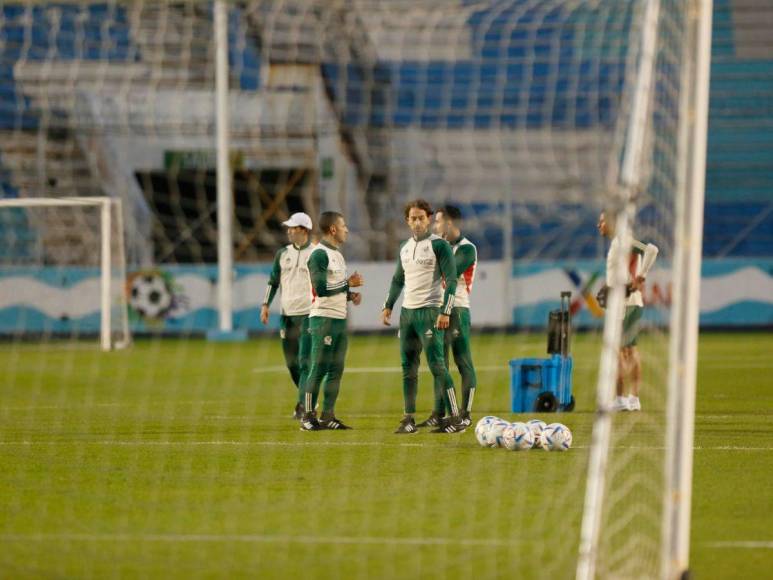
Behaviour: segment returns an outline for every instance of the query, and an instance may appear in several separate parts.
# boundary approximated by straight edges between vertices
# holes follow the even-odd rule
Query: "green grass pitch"
[[[102,354],[87,346],[0,343],[0,578],[222,577],[267,578],[383,578],[430,575],[487,578],[529,574],[558,578],[573,578],[592,418],[599,336],[578,334],[574,342],[576,411],[559,418],[573,429],[575,448],[564,454],[537,451],[517,453],[479,448],[471,431],[455,436],[421,434],[404,438],[391,434],[401,416],[402,400],[396,340],[385,337],[352,337],[337,414],[356,428],[349,432],[301,433],[289,416],[295,399],[276,336],[230,345],[191,341],[140,341],[127,351]],[[763,578],[773,570],[773,392],[771,388],[773,338],[768,334],[710,334],[701,336],[694,464],[691,564],[696,578]],[[479,381],[474,417],[492,414],[515,420],[509,410],[508,358],[543,355],[543,336],[483,335],[472,338]],[[420,381],[420,416],[430,409],[430,376],[424,371]],[[639,426],[631,415],[617,417],[635,434]],[[647,413],[647,392],[641,397]]]

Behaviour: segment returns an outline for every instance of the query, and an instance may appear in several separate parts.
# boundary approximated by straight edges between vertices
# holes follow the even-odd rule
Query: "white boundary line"
[[[388,443],[375,441],[371,442],[345,441],[306,441],[302,442],[282,441],[238,441],[234,440],[194,441],[152,441],[98,440],[94,441],[0,441],[0,446],[48,446],[77,445],[114,446],[148,446],[169,447],[200,446],[267,446],[290,447],[315,446],[367,447],[374,446],[425,447],[423,443]]]
[[[76,446],[81,445],[104,446],[156,446],[160,447],[211,446],[252,446],[301,447],[305,446],[356,447],[426,447],[430,446],[423,443],[391,443],[380,441],[321,441],[317,440],[303,441],[264,441],[213,440],[174,441],[154,440],[94,440],[72,441],[46,441],[20,440],[18,441],[0,441],[0,447],[27,446]],[[693,450],[700,451],[773,451],[773,447],[715,446],[711,447],[697,446]],[[635,451],[664,450],[663,446],[614,446],[614,448]],[[588,446],[573,446],[572,449],[588,449]],[[433,441],[447,441],[447,438],[432,438]]]
[[[342,545],[408,545],[505,547],[528,543],[518,539],[507,540],[496,538],[462,538],[458,539],[437,537],[399,537],[333,536],[327,537],[303,535],[227,534],[98,534],[76,533],[47,533],[15,534],[0,534],[0,541],[27,542],[33,541],[122,542],[135,541],[139,542],[180,543],[216,543],[233,542],[258,544],[279,543],[327,544]],[[714,542],[702,542],[697,545],[708,548],[731,549],[773,549],[773,541],[716,541]]]
[[[402,368],[398,366],[374,366],[370,367],[346,367],[343,373],[358,374],[395,374],[402,373]],[[258,374],[287,373],[287,366],[277,366],[264,366],[251,369],[251,373]],[[499,365],[475,365],[475,371],[499,371],[508,372],[508,365],[504,363]],[[422,366],[419,371],[430,372],[426,366]],[[455,368],[452,364],[451,371]]]
[[[715,541],[713,542],[702,542],[698,544],[703,547],[716,548],[725,548],[734,549],[738,548],[749,549],[773,549],[773,541]]]
[[[453,546],[506,547],[529,542],[517,539],[507,540],[495,538],[462,538],[458,539],[437,537],[403,537],[331,536],[327,537],[303,535],[223,534],[96,534],[62,533],[43,533],[39,534],[0,534],[0,541],[74,541],[97,542],[126,542],[130,541],[151,542],[173,542],[212,543],[233,542],[263,544],[268,543],[288,543],[354,545],[408,545]]]
[[[423,538],[409,537],[327,536],[294,536],[257,534],[75,534],[61,533],[63,534],[0,534],[0,541],[28,542],[32,541],[43,542],[49,541],[96,542],[201,542],[205,543],[236,542],[255,544],[293,543],[310,544],[343,544],[413,546],[475,546],[510,547],[523,543],[522,539],[504,540],[496,538],[449,538],[427,537]]]

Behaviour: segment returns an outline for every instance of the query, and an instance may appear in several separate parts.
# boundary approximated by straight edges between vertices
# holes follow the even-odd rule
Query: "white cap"
[[[308,230],[312,230],[313,229],[311,217],[305,213],[301,212],[298,212],[291,215],[289,219],[283,222],[282,221],[282,225],[289,227],[303,227]]]

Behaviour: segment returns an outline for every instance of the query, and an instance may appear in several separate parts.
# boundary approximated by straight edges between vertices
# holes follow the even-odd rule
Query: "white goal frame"
[[[685,30],[688,36],[683,55],[679,125],[678,178],[676,195],[673,270],[673,289],[667,394],[667,421],[663,510],[660,558],[660,579],[677,580],[689,576],[689,553],[698,332],[707,138],[713,0],[688,0]],[[616,360],[621,337],[623,290],[619,285],[611,288],[605,322],[597,388],[597,407],[593,430],[584,504],[579,553],[576,575],[577,580],[591,580],[597,576],[598,545],[606,485],[611,429],[612,400],[618,371]],[[647,0],[641,52],[629,121],[630,125],[621,174],[618,183],[621,207],[617,216],[619,234],[626,248],[634,209],[633,194],[641,185],[638,171],[652,86],[651,82],[660,0]],[[625,270],[622,262],[615,265],[620,270]]]
[[[112,270],[114,266],[120,267],[125,279],[126,267],[123,233],[122,200],[101,196],[89,197],[43,198],[22,198],[0,199],[0,208],[66,207],[79,206],[100,208],[100,348],[104,351],[126,348],[131,342],[126,300],[121,304],[124,311],[121,322],[123,339],[119,341],[113,340],[112,331]],[[111,248],[113,240],[110,236],[114,225],[117,231],[118,264],[113,264]],[[114,207],[116,211],[116,223],[113,225],[112,211]]]

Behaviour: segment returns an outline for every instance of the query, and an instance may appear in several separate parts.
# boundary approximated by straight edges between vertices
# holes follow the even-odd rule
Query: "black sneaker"
[[[348,426],[335,417],[333,414],[327,415],[324,412],[319,422],[322,428],[332,430],[351,430],[353,427]]]
[[[463,424],[465,428],[470,426],[471,424],[471,416],[469,412],[470,411],[463,410],[465,411],[460,412],[459,418],[461,423]]]
[[[292,417],[296,420],[300,420],[303,418],[304,410],[304,405],[301,403],[297,403],[294,409],[294,412]]]
[[[452,417],[445,417],[437,429],[432,430],[432,433],[459,433],[464,431],[467,427],[462,421],[461,417]]]
[[[316,431],[326,429],[320,423],[317,419],[313,412],[304,413],[300,424],[300,431]]]
[[[435,427],[439,426],[443,419],[442,415],[438,413],[433,411],[429,417],[424,421],[416,425],[416,427]]]
[[[404,416],[394,433],[399,434],[410,434],[418,432],[415,422],[414,418],[411,416]]]

